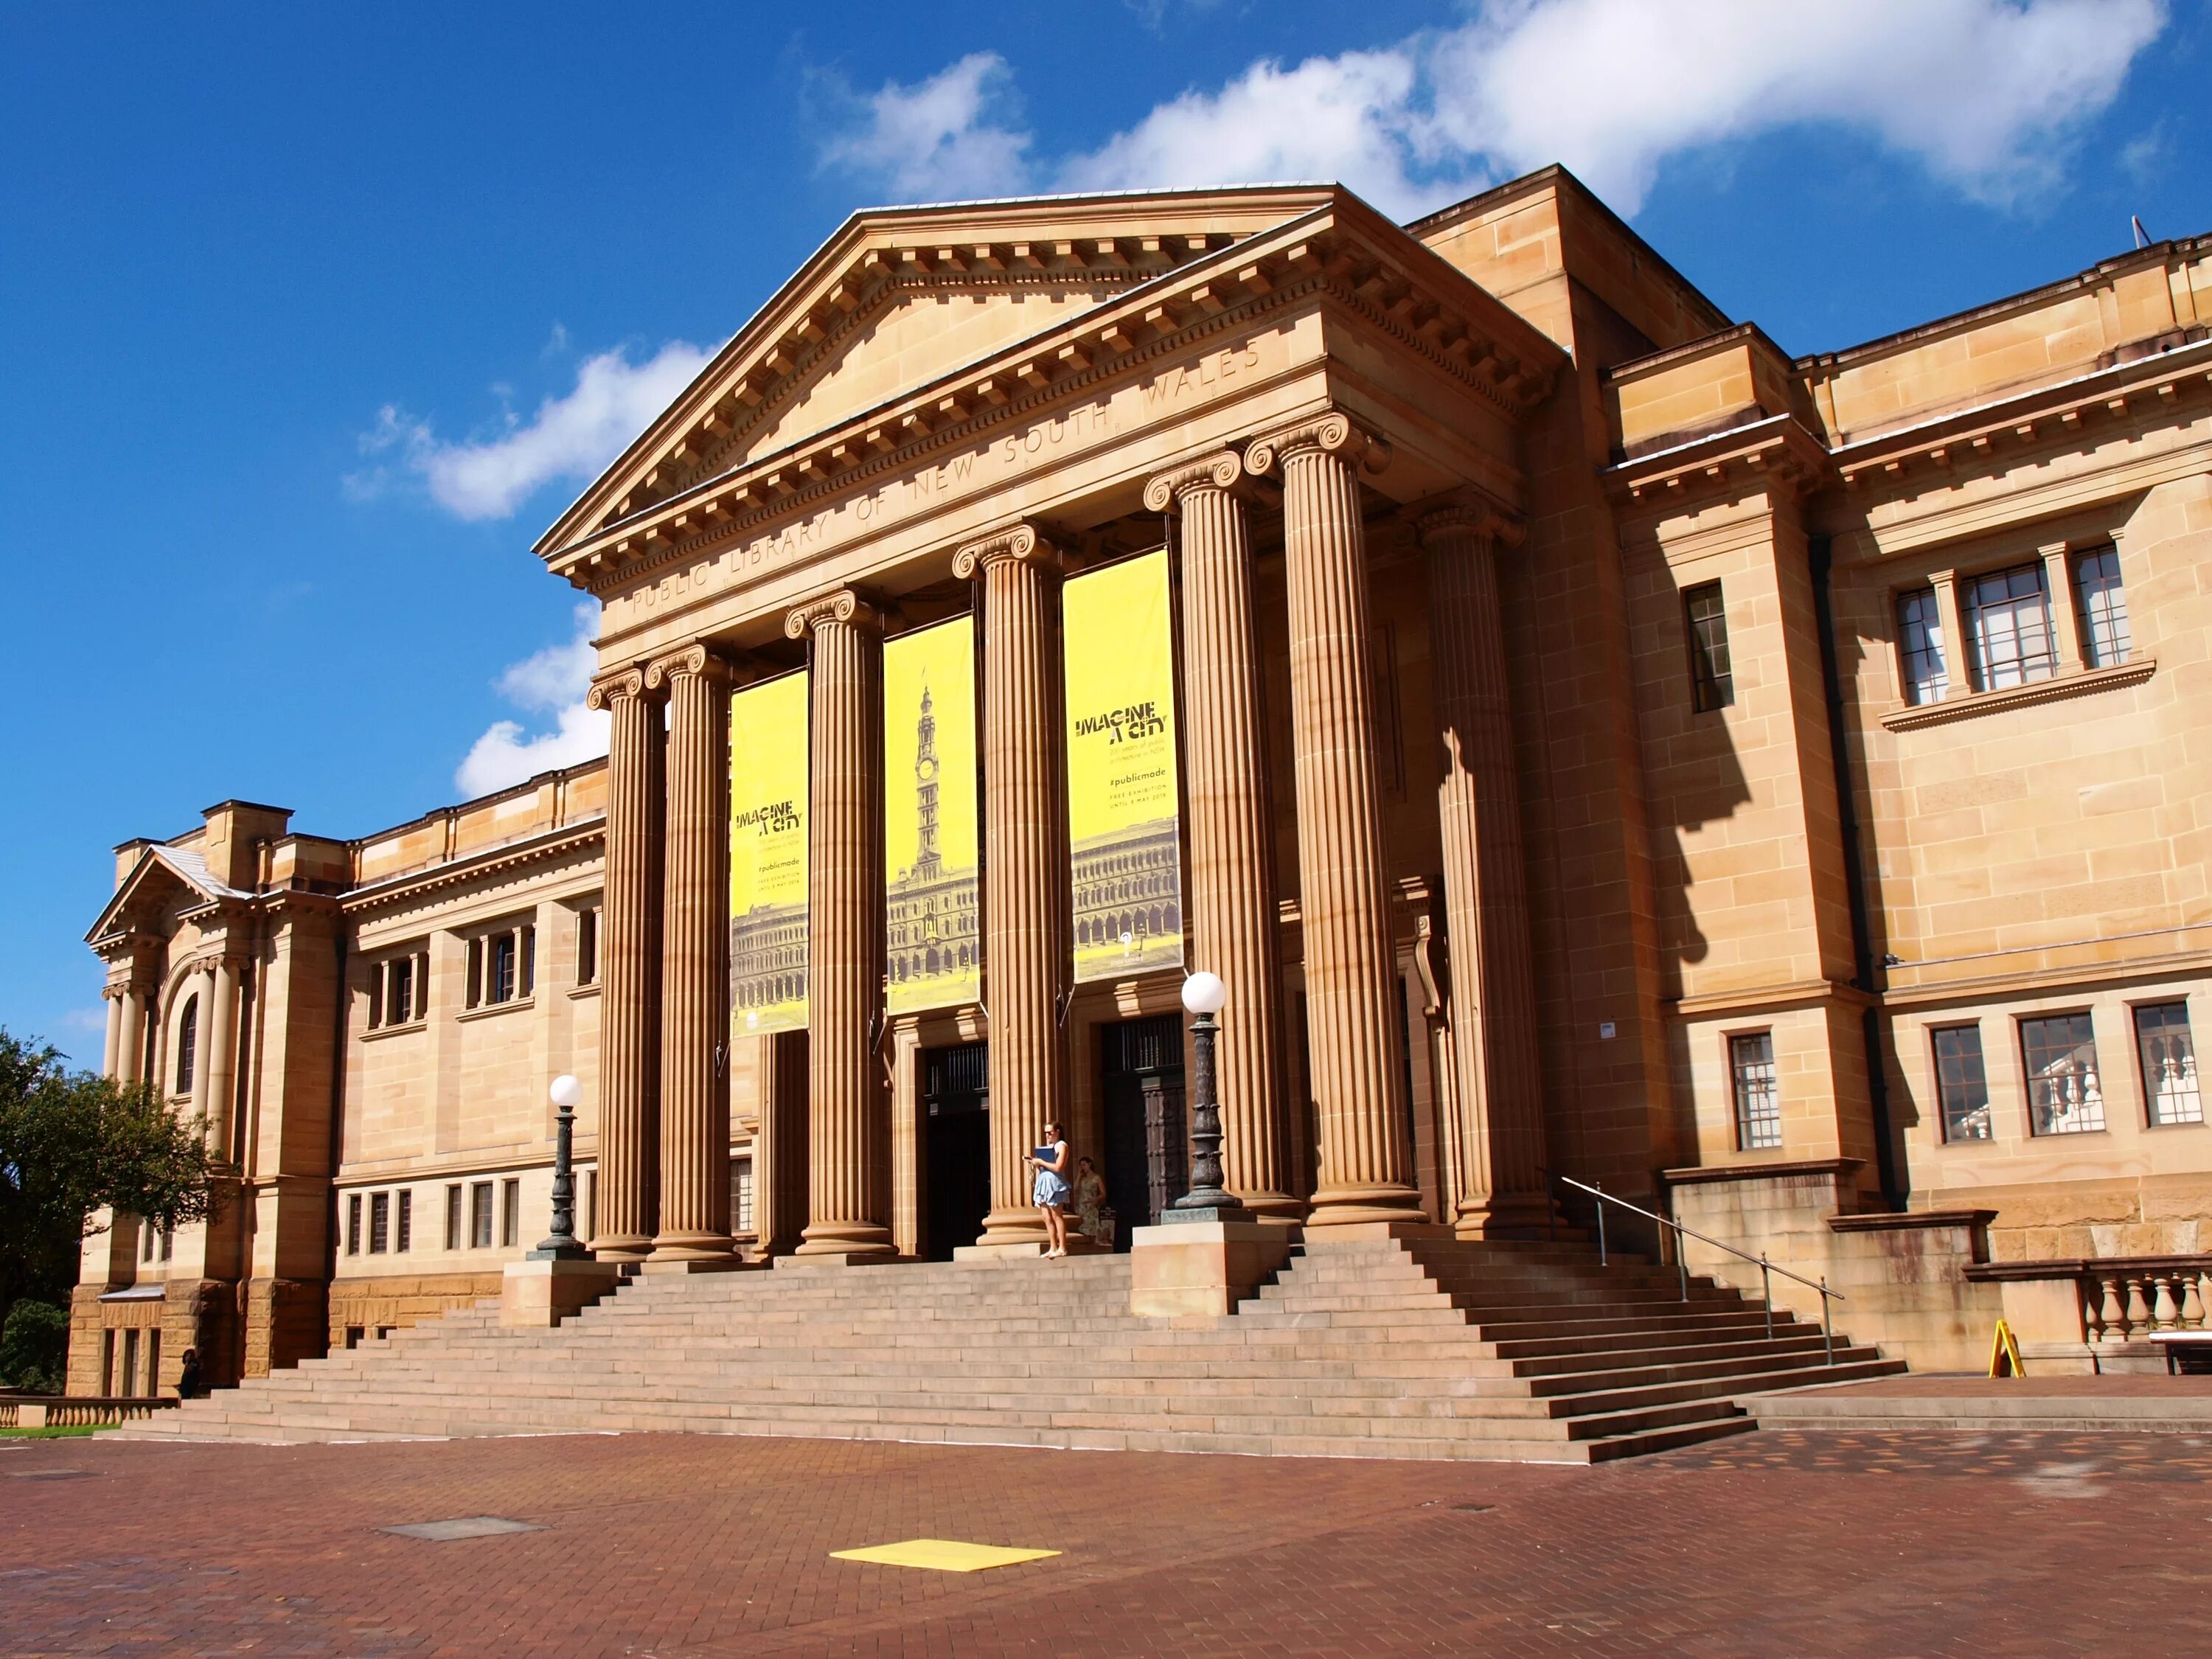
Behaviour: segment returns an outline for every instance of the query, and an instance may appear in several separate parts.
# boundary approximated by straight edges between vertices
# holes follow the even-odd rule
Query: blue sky
[[[1404,216],[1557,158],[1572,165],[1717,303],[1798,353],[1838,347],[2065,275],[2128,247],[2130,212],[2156,237],[2212,232],[2212,23],[2201,0],[1517,0],[1488,5],[1161,0],[1042,9],[1025,3],[889,8],[621,7],[0,6],[0,463],[19,752],[0,811],[0,1024],[98,1063],[100,968],[79,941],[110,889],[114,842],[180,833],[229,795],[293,806],[295,829],[354,836],[591,748],[597,734],[574,704],[590,619],[527,549],[576,489],[852,209],[876,202],[1054,189],[1335,176]]]

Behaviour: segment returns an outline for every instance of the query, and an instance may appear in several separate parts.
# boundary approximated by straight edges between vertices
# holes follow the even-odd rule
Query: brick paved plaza
[[[84,1439],[0,1442],[0,1651],[9,1655],[759,1655],[1040,1656],[1643,1653],[1696,1656],[2188,1653],[2212,1651],[2203,1567],[2212,1437],[1768,1433],[1620,1464],[1589,1468],[1207,1457],[690,1436],[575,1437],[294,1447],[131,1444]],[[830,1551],[921,1537],[1056,1550],[1056,1558],[967,1576],[831,1559]],[[540,1528],[437,1543],[380,1528],[490,1514]]]

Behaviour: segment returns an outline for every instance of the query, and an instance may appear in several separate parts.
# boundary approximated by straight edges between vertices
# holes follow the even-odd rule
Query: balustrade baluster
[[[2085,1342],[2094,1345],[2103,1340],[2104,1323],[2100,1293],[2094,1282],[2087,1279],[2075,1279],[2075,1285]]]
[[[2140,1273],[2125,1277],[2127,1297],[2127,1334],[2130,1340],[2146,1334],[2150,1328],[2150,1309],[2145,1289],[2145,1277]]]
[[[2125,1320],[2117,1277],[2106,1277],[2101,1279],[2100,1341],[2110,1343],[2124,1340],[2126,1334]]]
[[[2174,1274],[2159,1273],[2154,1279],[2154,1328],[2160,1331],[2169,1331],[2177,1328],[2179,1324],[2179,1307],[2174,1288]]]
[[[2201,1292],[2200,1276],[2193,1272],[2184,1275],[2184,1291],[2181,1319],[2183,1328],[2200,1330],[2205,1328],[2205,1303]]]

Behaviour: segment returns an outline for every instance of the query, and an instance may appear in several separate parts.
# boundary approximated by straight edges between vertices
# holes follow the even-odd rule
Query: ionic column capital
[[[1316,454],[1334,454],[1361,465],[1368,471],[1379,472],[1388,465],[1391,452],[1387,442],[1358,427],[1340,411],[1331,410],[1257,439],[1245,450],[1244,466],[1255,476],[1275,471],[1279,464]]]
[[[593,678],[586,692],[586,708],[598,712],[608,711],[616,702],[642,698],[647,690],[644,666],[639,665],[606,672]]]
[[[953,568],[955,576],[964,580],[973,576],[977,568],[1001,562],[1030,562],[1054,574],[1060,569],[1060,553],[1041,533],[1036,526],[1025,522],[1015,524],[990,536],[963,545],[956,554]]]
[[[680,675],[705,680],[714,685],[726,687],[734,684],[738,676],[738,665],[732,659],[703,642],[697,641],[650,660],[644,668],[644,688],[655,692],[665,688],[672,679]]]
[[[1470,488],[1443,501],[1408,515],[1422,548],[1431,550],[1461,537],[1480,537],[1508,547],[1518,545],[1524,539],[1525,529],[1520,518],[1480,490]]]
[[[842,588],[803,603],[787,613],[783,629],[788,639],[800,640],[827,623],[836,623],[880,634],[885,623],[882,610],[854,588]]]
[[[1162,514],[1179,506],[1185,494],[1198,489],[1231,489],[1245,472],[1243,459],[1232,450],[1222,450],[1156,475],[1145,486],[1143,499],[1147,510]]]

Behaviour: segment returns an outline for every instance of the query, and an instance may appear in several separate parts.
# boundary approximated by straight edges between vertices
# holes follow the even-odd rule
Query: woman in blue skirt
[[[1056,1123],[1044,1125],[1044,1144],[1036,1149],[1027,1160],[1036,1170],[1033,1185],[1033,1200],[1043,1215],[1048,1238],[1047,1258],[1064,1257],[1066,1254],[1066,1207],[1071,1189],[1066,1176],[1068,1150]]]

